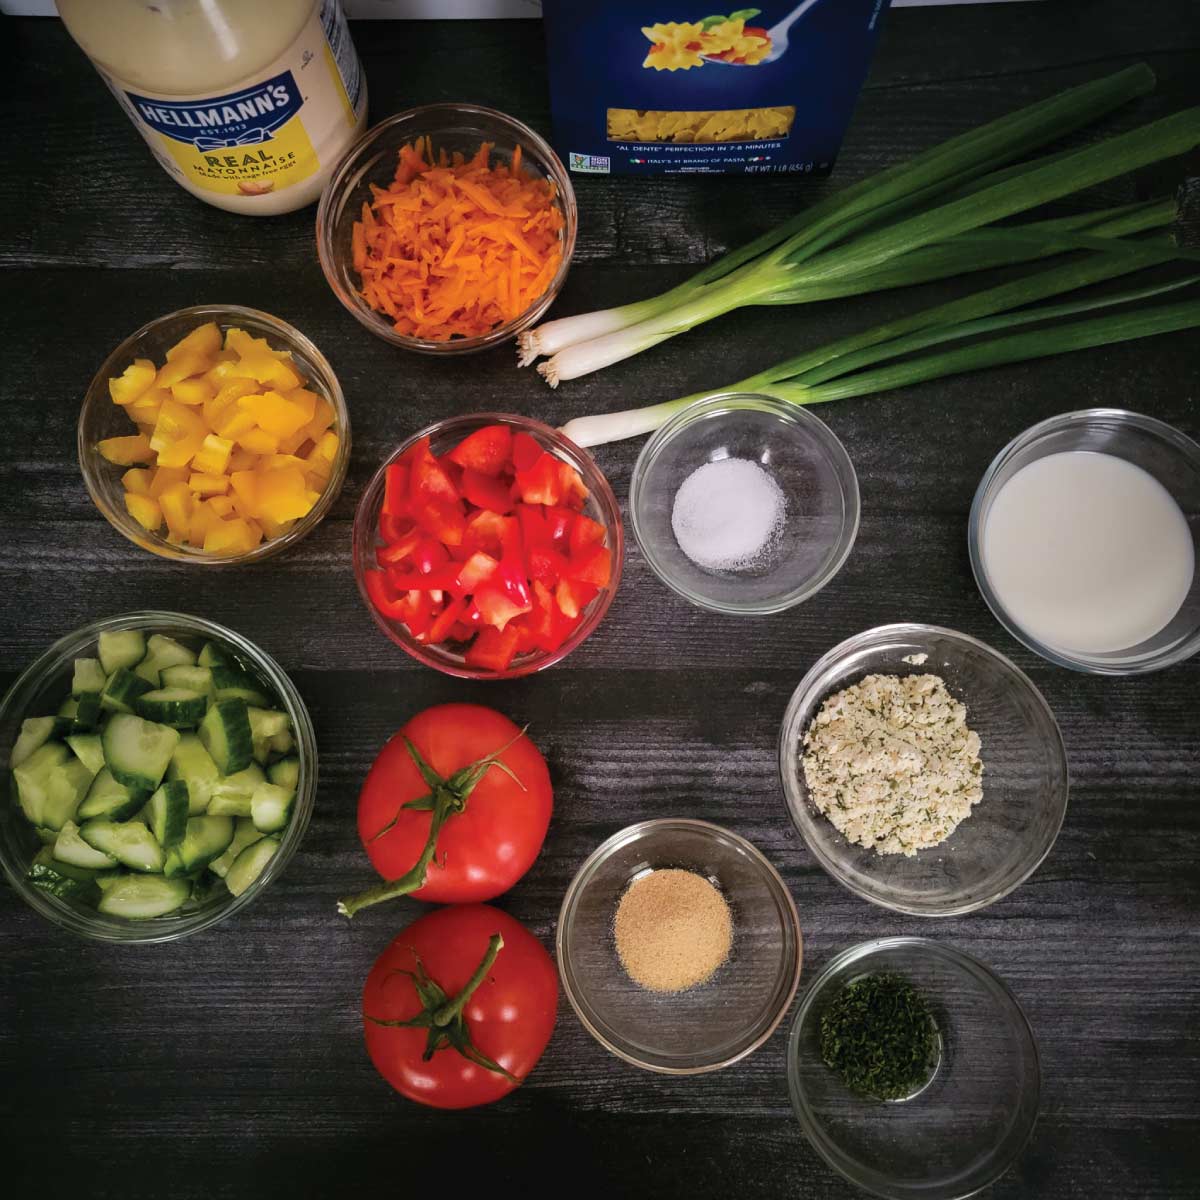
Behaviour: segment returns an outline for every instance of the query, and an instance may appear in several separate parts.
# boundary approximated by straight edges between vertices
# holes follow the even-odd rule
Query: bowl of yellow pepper
[[[121,342],[98,371],[84,398],[78,428],[78,454],[85,482],[93,501],[116,529],[145,550],[174,560],[217,565],[255,561],[276,553],[304,537],[327,514],[343,485],[350,452],[349,416],[341,388],[325,356],[296,328],[261,311],[230,305],[206,305],[182,309],[152,321]]]

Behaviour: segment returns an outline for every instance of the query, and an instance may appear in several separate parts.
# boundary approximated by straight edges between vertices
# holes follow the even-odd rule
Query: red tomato
[[[387,881],[397,880],[416,866],[427,844],[432,820],[431,812],[400,807],[431,792],[404,740],[408,738],[431,769],[446,781],[466,767],[496,755],[517,780],[496,765],[488,768],[469,791],[461,811],[451,811],[440,829],[424,885],[410,891],[418,899],[440,903],[464,903],[490,899],[510,889],[531,867],[543,844],[552,811],[553,792],[545,760],[529,738],[509,719],[490,708],[467,704],[449,704],[431,707],[413,717],[383,748],[372,767],[359,797],[358,832],[373,866]]]
[[[514,918],[490,906],[478,904],[445,908],[428,913],[404,929],[378,958],[366,980],[363,995],[364,1034],[368,1053],[381,1076],[404,1096],[433,1108],[456,1109],[492,1103],[515,1089],[536,1066],[552,1034],[557,1010],[558,986],[555,968],[543,945]],[[423,1057],[431,1040],[429,1027],[405,1027],[378,1023],[422,1018],[428,1011],[418,994],[412,974],[422,974],[427,989],[436,984],[445,1000],[436,1006],[452,1005],[471,984],[490,952],[496,934],[503,943],[461,1008],[461,1016],[438,1028],[436,1047],[427,1061]],[[485,1058],[492,1066],[471,1059],[458,1048],[465,1044],[472,1054]]]

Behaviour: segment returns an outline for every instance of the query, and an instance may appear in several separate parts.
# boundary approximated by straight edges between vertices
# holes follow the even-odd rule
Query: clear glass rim
[[[421,664],[456,678],[490,681],[515,679],[542,671],[564,659],[596,630],[612,605],[622,577],[624,557],[624,534],[619,505],[606,477],[589,454],[557,430],[532,418],[510,413],[486,412],[460,415],[437,421],[415,432],[398,445],[375,472],[359,499],[354,519],[353,546],[353,566],[358,593],[377,627],[394,643]],[[488,671],[467,666],[431,652],[430,648],[403,632],[375,609],[366,588],[365,571],[375,564],[364,561],[362,548],[368,531],[375,531],[382,500],[387,469],[422,438],[464,432],[488,424],[502,424],[532,434],[559,452],[580,474],[603,514],[608,544],[612,552],[612,573],[608,587],[602,589],[576,631],[554,652],[538,655],[504,671]]]
[[[897,1188],[887,1176],[852,1159],[838,1150],[809,1106],[799,1072],[799,1052],[806,1021],[826,986],[844,967],[882,951],[899,948],[915,949],[946,960],[980,980],[1011,1010],[1032,1054],[1033,1119],[1005,1156],[997,1158],[990,1176],[967,1190],[939,1193],[941,1200],[966,1200],[1000,1178],[1026,1149],[1033,1133],[1040,1104],[1041,1082],[1040,1052],[1034,1031],[1021,1004],[1004,980],[986,964],[956,947],[929,938],[912,936],[896,936],[868,940],[842,950],[826,963],[807,988],[794,1017],[787,1044],[787,1070],[789,1093],[794,1113],[806,1137],[823,1160],[853,1184],[887,1200],[902,1196],[917,1199],[933,1189],[918,1185]]]
[[[1097,407],[1064,413],[1039,422],[1016,436],[997,454],[985,471],[975,492],[968,520],[968,553],[975,582],[992,615],[1013,638],[1037,655],[1056,666],[1084,673],[1105,676],[1123,676],[1147,673],[1167,668],[1184,661],[1200,651],[1200,628],[1170,647],[1138,659],[1101,658],[1069,653],[1050,647],[1021,628],[1000,602],[988,578],[981,551],[981,525],[985,508],[994,497],[993,490],[1000,473],[1016,455],[1063,430],[1103,423],[1133,427],[1157,436],[1200,468],[1200,444],[1170,425],[1155,418],[1120,408]]]
[[[241,634],[204,618],[165,610],[142,610],[104,618],[78,628],[58,639],[21,672],[0,701],[0,723],[20,719],[24,706],[49,672],[101,633],[138,628],[174,628],[225,641],[249,658],[276,690],[295,728],[300,774],[292,817],[279,849],[250,888],[224,905],[189,917],[168,916],[137,922],[109,918],[61,904],[42,890],[31,886],[24,875],[29,865],[10,854],[6,839],[0,836],[0,865],[14,891],[42,916],[69,932],[90,940],[127,944],[143,944],[171,941],[211,927],[249,904],[285,869],[305,835],[314,806],[318,771],[316,736],[307,708],[291,679],[271,656]]]
[[[565,995],[581,1024],[602,1046],[617,1057],[642,1069],[669,1075],[698,1075],[725,1068],[750,1055],[767,1041],[784,1019],[796,995],[803,966],[803,939],[795,902],[781,875],[763,853],[745,838],[715,823],[691,818],[655,818],[629,825],[606,839],[588,856],[572,878],[560,906],[555,936],[557,964]],[[686,1067],[672,1066],[647,1060],[632,1053],[606,1036],[589,1018],[572,983],[569,951],[566,944],[566,930],[573,920],[580,898],[596,872],[616,851],[651,834],[666,829],[682,829],[703,834],[712,840],[730,843],[758,867],[786,920],[783,930],[784,939],[794,941],[794,961],[788,982],[788,974],[780,974],[783,995],[774,1013],[759,1034],[731,1054],[714,1061]]]
[[[842,641],[818,659],[800,681],[787,704],[779,737],[778,767],[786,805],[793,823],[809,851],[826,873],[850,892],[885,909],[923,918],[956,917],[985,908],[1017,889],[1041,866],[1052,850],[1065,818],[1070,792],[1069,763],[1062,734],[1052,709],[1032,680],[1009,659],[979,639],[945,627],[919,623],[898,623],[874,627]],[[827,673],[858,652],[884,641],[905,638],[915,640],[938,637],[962,643],[982,653],[1008,672],[1043,715],[1053,736],[1049,749],[1061,772],[1061,799],[1055,825],[1044,847],[999,888],[966,902],[933,906],[907,903],[861,886],[844,873],[835,859],[825,853],[818,840],[808,837],[811,818],[803,796],[797,792],[791,749],[802,734],[801,724],[810,719],[827,693],[821,683]]]
[[[366,329],[388,343],[407,350],[441,357],[471,353],[499,345],[531,327],[543,316],[558,295],[568,275],[574,253],[578,229],[577,202],[571,178],[555,151],[543,137],[518,119],[487,106],[450,102],[440,102],[408,108],[368,128],[352,145],[334,169],[320,197],[316,217],[316,240],[318,257],[324,277],[339,302]],[[555,185],[564,219],[561,263],[541,298],[523,313],[483,335],[446,341],[436,341],[399,334],[353,291],[347,291],[340,280],[334,246],[334,231],[361,160],[377,140],[399,125],[438,116],[451,116],[495,122],[505,128],[515,140],[528,141],[546,165],[548,177]]]
[[[260,561],[279,553],[304,538],[324,519],[340,494],[348,469],[351,450],[351,432],[348,408],[339,381],[326,357],[308,337],[283,319],[243,305],[203,304],[176,310],[153,319],[125,338],[108,356],[93,377],[84,396],[76,431],[77,457],[85,485],[94,504],[116,530],[141,549],[173,561],[202,566],[230,566]],[[98,457],[86,435],[86,421],[96,403],[109,403],[106,382],[134,357],[143,339],[171,321],[191,320],[233,324],[241,320],[271,330],[279,339],[311,360],[321,373],[320,385],[335,412],[335,428],[340,442],[328,483],[311,511],[282,536],[262,543],[247,553],[232,555],[207,553],[192,546],[177,546],[137,524],[124,509],[111,504],[100,482]]]
[[[819,592],[839,573],[852,552],[860,525],[860,494],[856,470],[842,442],[825,423],[805,408],[762,393],[728,391],[705,396],[678,411],[653,433],[640,452],[631,474],[629,511],[635,539],[651,570],[667,587],[697,607],[729,615],[752,616],[776,614],[796,606]],[[747,410],[764,412],[803,429],[819,445],[839,479],[848,478],[850,487],[843,490],[845,512],[839,552],[815,575],[779,597],[759,602],[723,602],[699,594],[679,581],[653,551],[641,514],[644,490],[662,451],[677,435],[696,422],[717,414]]]

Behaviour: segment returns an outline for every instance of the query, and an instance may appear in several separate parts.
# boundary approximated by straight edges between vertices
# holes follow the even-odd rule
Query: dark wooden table
[[[237,1197],[457,1194],[486,1180],[540,1194],[681,1197],[843,1197],[854,1193],[804,1143],[787,1101],[784,1028],[750,1059],[710,1077],[672,1079],[639,1071],[606,1054],[564,1004],[550,1049],[527,1085],[495,1107],[461,1115],[432,1114],[393,1095],[361,1048],[359,990],[370,963],[420,905],[375,907],[350,924],[335,915],[336,896],[373,878],[354,834],[356,792],[378,747],[415,710],[451,698],[487,702],[529,724],[551,763],[558,807],[541,859],[501,904],[550,944],[563,888],[584,857],[608,834],[641,817],[690,814],[724,823],[751,839],[781,868],[800,906],[809,976],[841,948],[870,936],[917,933],[945,939],[990,963],[1016,991],[1039,1037],[1044,1072],[1042,1113],[1031,1145],[995,1197],[1193,1197],[1200,1193],[1200,947],[1199,660],[1146,679],[1102,680],[1053,668],[1014,643],[991,617],[971,580],[965,514],[984,466],[1010,437],[1042,417],[1099,403],[1127,404],[1200,436],[1200,338],[1182,334],[823,409],[860,473],[864,520],[851,561],[810,603],[775,618],[745,622],[700,612],[664,590],[631,544],[620,594],[600,631],[565,663],[539,677],[494,687],[457,682],[416,666],[381,637],[357,597],[350,569],[350,523],[358,495],[383,456],[409,431],[439,417],[486,407],[525,411],[552,421],[704,389],[913,302],[900,294],[792,311],[749,310],[553,394],[512,366],[512,349],[445,363],[405,355],[366,335],[332,298],[315,261],[311,211],[258,222],[210,209],[171,185],[56,21],[1,23],[0,336],[0,684],[60,635],[96,617],[147,606],[196,612],[237,628],[279,658],[309,703],[320,739],[321,785],[311,830],[286,875],[248,910],[218,928],[176,944],[125,949],[77,941],[41,920],[6,888],[0,893],[0,1140],[6,1196]],[[1062,721],[1074,780],[1070,808],[1053,854],[1019,891],[975,916],[932,922],[892,915],[844,892],[808,856],[785,813],[774,758],[786,698],[814,658],[853,632],[896,619],[941,622],[987,640],[1029,672]],[[92,508],[76,468],[73,431],[82,390],[109,349],[144,320],[206,300],[252,304],[294,322],[327,352],[352,408],[355,455],[334,514],[294,552],[260,567],[216,574],[173,566],[133,549]],[[894,12],[834,180],[842,184],[1013,107],[1144,57],[1161,74],[1159,92],[1112,122],[1114,129],[1200,100],[1200,16],[1192,0],[1060,2]],[[798,179],[579,179],[581,241],[559,314],[654,293],[832,186]],[[368,23],[355,28],[377,118],[427,100],[473,99],[549,127],[540,24],[532,22]],[[1195,159],[1106,187],[1093,204],[1158,193],[1200,167]],[[638,445],[618,444],[596,454],[623,499]]]

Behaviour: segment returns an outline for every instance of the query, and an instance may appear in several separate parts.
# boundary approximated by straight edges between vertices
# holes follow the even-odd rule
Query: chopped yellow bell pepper
[[[235,447],[230,459],[227,471],[231,473],[235,471],[246,471],[255,469],[260,461],[259,455],[240,447]]]
[[[98,452],[108,461],[118,465],[129,466],[138,463],[150,462],[154,460],[154,449],[150,440],[143,434],[103,439],[97,443]]]
[[[239,407],[253,414],[258,425],[277,439],[288,437],[297,432],[308,422],[302,406],[290,401],[277,391],[269,390],[261,394],[245,396],[238,400]]]
[[[158,372],[155,382],[157,387],[168,388],[181,381],[195,375],[202,375],[213,365],[210,357],[194,351],[188,351],[178,355],[163,366]]]
[[[218,391],[222,386],[237,377],[234,372],[237,358],[221,358],[219,355],[212,368],[202,377]],[[221,355],[228,353],[222,350]]]
[[[290,364],[279,359],[269,350],[256,350],[245,353],[234,369],[237,375],[250,377],[262,384],[267,384],[282,390],[290,390],[301,386],[303,379]]]
[[[134,493],[126,493],[124,499],[127,510],[137,522],[150,532],[156,532],[162,524],[162,515],[158,502],[151,497]]]
[[[190,406],[201,405],[212,399],[216,393],[216,389],[203,377],[187,379],[173,385],[170,390],[173,399],[182,404]]]
[[[119,377],[109,378],[108,384],[111,398],[117,405],[124,406],[139,398],[154,382],[157,370],[150,359],[137,359]]]
[[[150,487],[153,480],[154,472],[146,468],[131,468],[122,475],[122,483],[127,492],[144,495],[150,495]]]
[[[212,497],[205,502],[206,507],[220,518],[224,518],[230,516],[234,511],[232,499],[227,495],[222,495]]]
[[[261,516],[257,519],[267,539],[274,540],[284,534],[295,524],[294,520],[277,522],[265,516]]]
[[[202,546],[209,532],[221,523],[221,516],[217,513],[205,502],[198,502],[194,506],[187,539],[193,545]]]
[[[185,467],[201,447],[209,431],[201,415],[192,409],[173,400],[163,401],[150,445],[158,454],[157,462],[160,467]]]
[[[230,478],[224,474],[214,474],[199,472],[194,472],[189,476],[188,486],[192,492],[205,496],[224,493],[228,491],[230,486]]]
[[[186,483],[190,472],[185,468],[170,468],[160,467],[154,473],[154,477],[148,494],[157,499],[166,489],[176,484]]]
[[[258,508],[257,491],[258,473],[250,471],[234,471],[230,476],[235,507],[240,507],[250,515],[256,513]]]
[[[214,434],[207,434],[199,450],[192,459],[192,466],[195,471],[210,474],[222,474],[227,470],[234,447],[234,442]]]
[[[252,353],[256,351],[269,352],[270,348],[266,339],[253,337],[240,328],[232,327],[226,331],[225,340],[225,349],[234,351],[239,357],[243,357],[248,353]]]
[[[182,355],[194,352],[208,357],[214,355],[222,349],[222,336],[219,328],[215,322],[208,322],[198,326],[166,352],[166,359],[170,361]]]
[[[333,425],[335,418],[335,412],[330,402],[323,397],[318,396],[313,417],[304,428],[308,436],[313,442],[318,442],[323,434]]]
[[[234,405],[230,405],[228,409],[222,414],[217,424],[217,431],[221,437],[231,440],[237,441],[241,434],[258,427],[253,414]]]
[[[244,433],[239,434],[235,440],[243,448],[253,453],[262,455],[275,454],[278,449],[278,439],[261,428],[256,427]]]
[[[299,468],[285,467],[256,474],[255,498],[258,512],[275,522],[280,522],[303,517],[311,510],[313,502],[307,499],[307,491],[303,474]]]
[[[177,537],[186,537],[189,531],[195,503],[191,490],[185,482],[172,485],[163,491],[158,501],[163,517],[171,534]]]

